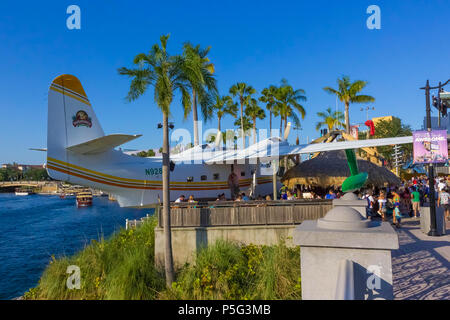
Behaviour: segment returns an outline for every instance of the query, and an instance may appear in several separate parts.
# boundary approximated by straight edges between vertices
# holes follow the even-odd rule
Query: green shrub
[[[251,299],[301,299],[300,272],[300,259],[299,248],[288,248],[284,242],[271,246],[241,245],[221,240],[196,252],[196,263],[192,265],[187,264],[177,272],[176,279],[171,288],[166,289],[164,274],[155,268],[154,245],[154,229],[158,223],[156,217],[152,217],[137,229],[122,230],[115,234],[108,240],[93,241],[80,252],[70,257],[52,258],[37,286],[24,294],[24,299],[189,299],[199,300],[216,299],[242,300]],[[66,282],[69,276],[66,272],[69,265],[79,266],[81,274],[81,289],[67,289]]]
[[[156,217],[152,217],[138,229],[122,230],[107,240],[93,241],[83,250],[71,257],[62,257],[57,260],[53,257],[43,274],[37,287],[30,290],[23,297],[27,299],[154,299],[160,291],[164,290],[165,286],[164,277],[154,266],[154,231],[157,221]],[[75,265],[80,268],[81,278],[81,289],[68,289],[66,283],[68,276],[66,270],[69,265]]]
[[[260,299],[301,299],[299,248],[288,248],[283,242],[275,246],[257,246],[253,245],[245,246],[223,241],[218,241],[214,244],[197,252],[195,265],[185,265],[179,273],[176,282],[173,283],[172,287],[161,294],[159,298],[168,299],[189,299],[198,300],[221,299],[251,300]]]

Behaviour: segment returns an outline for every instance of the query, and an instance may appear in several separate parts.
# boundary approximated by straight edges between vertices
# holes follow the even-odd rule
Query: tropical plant
[[[294,90],[292,86],[288,84],[287,79],[282,79],[280,87],[276,91],[275,98],[276,96],[276,109],[281,118],[280,131],[280,136],[282,136],[283,124],[284,120],[284,130],[287,126],[287,119],[289,118],[293,121],[295,126],[298,127],[300,126],[300,120],[297,114],[297,111],[301,116],[303,120],[305,118],[306,112],[304,108],[300,103],[302,101],[306,101],[305,91],[301,89]]]
[[[136,156],[141,157],[154,157],[155,155],[155,153],[153,149],[149,149],[148,151],[141,151],[136,154]]]
[[[410,126],[402,124],[400,119],[396,118],[391,119],[393,120],[381,120],[376,123],[375,128],[375,134],[374,138],[378,139],[381,138],[399,137],[412,135],[412,131]],[[383,146],[376,149],[384,158],[390,162],[392,162],[394,150],[394,146]],[[413,148],[412,144],[404,144],[400,146],[400,151],[402,154],[404,161],[412,157]]]
[[[316,125],[316,130],[318,131],[323,127],[327,127],[329,132],[333,131],[333,129],[336,129],[344,125],[343,120],[344,122],[344,115],[339,111],[335,111],[333,112],[331,108],[327,108],[325,112],[319,112],[318,111],[317,116],[321,118],[321,121],[317,122]]]
[[[161,45],[154,44],[148,54],[142,53],[137,55],[133,61],[137,68],[130,69],[123,67],[118,70],[119,74],[127,76],[131,78],[131,82],[129,92],[127,96],[127,101],[134,101],[145,93],[150,85],[154,88],[154,98],[156,103],[161,110],[163,115],[163,147],[162,154],[163,158],[162,167],[163,197],[163,224],[165,239],[165,266],[166,282],[169,287],[174,280],[174,272],[172,250],[170,220],[170,196],[169,173],[169,131],[168,120],[170,113],[170,108],[175,92],[179,91],[181,94],[181,104],[186,110],[191,104],[189,89],[189,84],[184,73],[185,67],[185,60],[180,56],[170,56],[166,49],[169,35],[162,35],[160,38]]]
[[[261,93],[262,95],[259,99],[261,102],[266,103],[266,108],[269,112],[269,124],[270,132],[269,134],[271,137],[272,133],[272,115],[277,116],[278,116],[278,113],[276,107],[276,93],[278,88],[276,86],[272,85],[267,88],[263,89]]]
[[[214,64],[212,64],[207,56],[211,47],[203,49],[198,45],[194,46],[189,43],[185,43],[183,47],[183,72],[192,92],[192,107],[186,108],[184,114],[185,119],[192,110],[193,116],[194,140],[194,144],[195,146],[199,145],[198,128],[198,123],[197,100],[200,104],[202,113],[204,120],[208,119],[209,114],[208,110],[212,102],[211,95],[217,93],[216,80],[213,75],[214,71]]]
[[[251,99],[249,104],[248,105],[245,110],[245,114],[252,119],[253,139],[253,143],[255,144],[257,140],[256,137],[256,119],[260,119],[261,120],[265,118],[266,116],[264,110],[257,104],[257,100],[255,99]]]
[[[226,115],[230,115],[236,118],[237,116],[237,108],[238,110],[237,104],[232,101],[231,97],[227,96],[221,96],[217,94],[218,95],[215,95],[213,104],[211,104],[209,111],[210,116],[216,115],[217,119],[218,127],[218,131],[221,131],[221,119]]]
[[[376,100],[372,96],[366,95],[357,95],[367,86],[368,82],[360,80],[357,80],[352,83],[348,76],[343,76],[342,79],[337,79],[338,88],[337,90],[330,87],[325,87],[324,90],[329,93],[337,96],[339,100],[345,104],[345,118],[346,132],[350,135],[350,126],[349,111],[349,107],[351,103],[364,103],[373,102]]]
[[[232,101],[231,97],[227,96],[221,96],[217,93],[214,97],[214,101],[211,105],[208,111],[210,117],[216,116],[218,123],[218,130],[217,135],[221,130],[221,121],[224,116],[228,114],[236,118],[237,114],[237,104]],[[226,139],[225,135],[222,135],[222,139],[226,144]]]
[[[239,133],[239,137],[243,137],[242,135],[244,132],[245,136],[250,136],[250,130],[253,126],[253,124],[249,116],[244,115],[242,119],[236,119],[234,123],[234,125],[241,129]],[[243,124],[243,131],[241,126]]]
[[[245,135],[244,131],[246,126],[244,123],[244,106],[248,105],[251,99],[251,96],[256,93],[256,91],[252,86],[248,85],[245,83],[240,83],[238,82],[231,87],[229,91],[230,93],[233,97],[237,97],[239,98],[240,108],[240,120],[241,136],[243,139],[243,148],[247,147],[246,146],[245,139]]]

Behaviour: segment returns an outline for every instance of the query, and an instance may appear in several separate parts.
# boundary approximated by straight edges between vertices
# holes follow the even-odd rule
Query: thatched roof
[[[340,150],[321,153],[320,155],[313,159],[304,162],[287,171],[282,180],[284,184],[291,188],[298,184],[316,186],[326,188],[334,186],[335,187],[341,186],[344,180],[351,175],[349,169],[344,151]],[[367,184],[383,187],[387,184],[398,185],[401,183],[400,179],[394,174],[386,168],[377,166],[369,161],[363,160],[357,160],[359,171],[368,173],[368,179]]]

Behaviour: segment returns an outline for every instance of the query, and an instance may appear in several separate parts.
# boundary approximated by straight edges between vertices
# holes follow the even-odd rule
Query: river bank
[[[156,216],[152,216],[136,229],[123,230],[106,240],[94,241],[87,247],[74,255],[52,260],[44,272],[37,287],[32,288],[24,295],[25,299],[40,299],[63,300],[71,299],[92,300],[139,300],[168,299],[201,300],[219,299],[238,300],[301,299],[300,271],[298,267],[298,262],[300,257],[299,248],[289,248],[282,242],[277,245],[265,246],[246,245],[220,240],[196,252],[195,265],[187,264],[176,271],[176,279],[171,288],[166,288],[163,270],[155,267],[155,228],[157,224]],[[66,270],[75,266],[79,269],[78,286],[74,276],[70,280]],[[68,288],[68,284],[76,288]]]
[[[66,255],[72,255],[82,249],[93,240],[100,240],[102,236],[107,237],[125,227],[125,219],[141,219],[153,209],[138,210],[138,209],[120,208],[116,202],[110,201],[105,197],[94,197],[94,205],[88,208],[76,209],[75,198],[60,199],[58,195],[34,195],[20,197],[10,193],[0,193],[0,233],[3,237],[0,246],[0,299],[12,299],[20,296],[30,288],[36,286],[43,271],[53,257],[60,257]]]

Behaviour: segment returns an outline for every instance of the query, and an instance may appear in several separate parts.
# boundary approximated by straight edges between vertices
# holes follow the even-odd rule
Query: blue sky
[[[48,87],[53,78],[63,73],[74,74],[80,79],[106,133],[142,133],[143,137],[126,145],[126,148],[144,149],[161,146],[162,132],[155,127],[162,119],[162,115],[154,103],[151,92],[132,104],[124,100],[130,82],[117,74],[117,68],[130,65],[135,54],[148,51],[151,45],[158,42],[161,34],[170,33],[169,51],[173,54],[180,54],[182,43],[186,41],[211,47],[210,58],[215,65],[220,93],[227,94],[231,85],[237,82],[245,82],[260,90],[285,78],[296,88],[305,89],[308,99],[305,105],[307,113],[300,136],[301,142],[319,136],[314,124],[318,121],[316,113],[330,107],[335,108],[335,98],[322,90],[324,86],[335,86],[337,77],[345,75],[370,82],[364,92],[376,97],[375,109],[369,116],[395,115],[419,130],[424,116],[424,93],[419,89],[429,78],[433,85],[450,77],[450,42],[448,38],[450,4],[449,0],[332,1],[328,0],[306,1],[172,1],[168,3],[161,1],[58,1],[2,1],[0,5],[0,82],[2,98],[0,104],[0,162],[41,163],[45,161],[45,153],[28,151],[29,147],[46,147],[47,105]],[[81,9],[81,30],[68,30],[66,26],[66,7],[76,3]],[[366,8],[374,3],[381,8],[381,30],[368,30]],[[172,104],[174,125],[192,130],[192,118],[183,121],[178,100]],[[365,122],[365,112],[360,111],[360,105],[352,105],[350,117],[353,124]],[[224,118],[223,128],[233,128],[234,118]],[[268,119],[258,122],[258,127],[268,127]],[[205,127],[217,127],[214,120]],[[296,135],[295,130],[289,139],[294,142]]]

